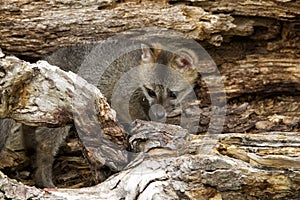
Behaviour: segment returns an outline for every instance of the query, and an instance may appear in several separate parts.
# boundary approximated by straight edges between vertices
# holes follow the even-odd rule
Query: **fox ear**
[[[171,62],[172,62],[171,66],[177,71],[183,75],[183,76],[189,83],[194,84],[198,76],[198,72],[197,68],[198,62],[198,58],[196,54],[192,51],[188,49],[181,49],[175,54]]]
[[[194,64],[195,64],[193,57],[189,53],[184,51],[181,51],[176,54],[175,59],[174,61],[176,66],[178,70],[194,70],[195,68]]]
[[[145,44],[141,44],[142,55],[141,56],[142,61],[147,62],[148,62],[152,61],[153,57],[153,53],[149,46]]]

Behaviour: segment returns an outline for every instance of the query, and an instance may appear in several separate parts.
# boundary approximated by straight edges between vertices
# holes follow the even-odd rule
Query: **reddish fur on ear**
[[[175,53],[175,54],[172,61],[172,65],[171,66],[177,71],[182,74],[183,77],[193,85],[198,75],[196,67],[198,60],[195,54],[194,53],[189,51],[189,50],[182,49]]]
[[[180,70],[193,70],[195,68],[194,65],[194,61],[192,57],[193,56],[191,56],[186,52],[182,51],[177,54],[176,53],[175,60],[176,68],[178,68]]]
[[[190,67],[192,64],[188,58],[184,57],[180,57],[176,59],[178,68],[181,68]]]

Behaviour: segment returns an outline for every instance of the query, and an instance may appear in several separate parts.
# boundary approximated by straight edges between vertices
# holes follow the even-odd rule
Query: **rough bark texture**
[[[156,26],[173,29],[184,33],[187,37],[201,41],[220,68],[219,69],[225,78],[226,94],[230,97],[236,97],[244,94],[265,91],[270,93],[291,91],[299,92],[299,68],[300,64],[299,57],[299,13],[300,7],[298,2],[291,1],[241,1],[237,2],[227,1],[172,1],[161,3],[149,1],[122,3],[101,0],[96,2],[92,1],[69,3],[62,1],[43,1],[35,2],[19,1],[14,3],[9,1],[2,2],[0,9],[2,15],[0,35],[2,49],[5,53],[30,58],[28,59],[40,58],[60,47],[83,43],[89,43],[93,40],[101,41],[116,33],[133,28]],[[234,79],[238,76],[239,80]]]
[[[15,187],[22,188],[25,192],[21,194],[11,192],[9,185],[16,185],[16,182],[10,181],[1,174],[1,183],[4,192],[3,196],[18,199],[28,198],[45,199],[123,199],[154,199],[158,198],[171,199],[293,199],[299,199],[299,179],[300,175],[299,166],[300,162],[299,155],[299,133],[290,133],[272,132],[253,135],[240,134],[236,133],[230,134],[223,134],[213,137],[189,135],[187,131],[177,126],[136,121],[134,131],[134,137],[130,141],[131,147],[145,153],[139,153],[133,161],[121,172],[111,177],[99,185],[87,188],[75,189],[59,189],[45,193],[19,184]]]
[[[49,194],[13,181],[1,174],[0,181],[0,197],[16,199],[57,199],[65,197],[67,199],[154,199],[159,197],[167,199],[300,199],[300,185],[299,159],[300,153],[299,133],[300,121],[300,5],[298,1],[290,0],[274,0],[264,1],[247,0],[243,1],[221,0],[212,1],[200,0],[142,1],[116,1],[112,0],[84,1],[20,1],[8,0],[0,2],[0,47],[6,55],[12,54],[26,60],[35,61],[60,47],[103,40],[119,32],[133,28],[156,26],[173,29],[183,33],[188,37],[199,41],[211,55],[224,79],[225,90],[227,97],[227,117],[222,134],[211,137],[190,135],[178,127],[138,122],[135,125],[135,135],[129,140],[131,147],[137,151],[147,152],[149,154],[134,154],[135,160],[123,171],[111,177],[106,181],[94,187],[75,190],[59,189]],[[55,124],[72,122],[72,117],[65,114],[71,104],[64,103],[56,105],[45,96],[44,100],[54,106],[50,115],[32,115],[31,111],[27,115],[13,114],[9,116],[30,124]],[[199,79],[197,91],[200,102],[201,117],[199,132],[205,132],[209,123],[210,101],[204,81]],[[12,113],[22,109],[34,93],[16,87],[11,94],[18,94],[22,101],[16,103],[11,99]],[[7,152],[10,159],[3,159],[2,166],[15,168],[25,160],[15,152]],[[66,151],[81,152],[76,140],[71,138],[65,145]],[[26,83],[38,74],[24,70],[22,80]],[[90,115],[83,115],[78,122],[79,127],[84,127],[88,130],[92,130],[94,125],[82,126]],[[83,161],[74,156],[69,158],[71,163]],[[57,164],[56,168],[58,181],[61,165]],[[90,151],[94,150],[98,143],[90,144]],[[86,185],[77,182],[74,188]],[[9,58],[10,62],[16,62],[17,58]],[[61,161],[67,157],[60,156],[57,161]],[[120,139],[120,145],[124,142],[121,134]],[[88,166],[83,163],[81,170]],[[115,131],[110,139],[114,139]],[[62,184],[58,186],[70,186]]]
[[[112,170],[118,170],[128,162],[127,154],[124,150],[127,144],[127,136],[122,128],[117,125],[114,111],[110,109],[110,107],[100,92],[96,87],[89,84],[84,80],[71,72],[65,72],[54,66],[49,65],[47,62],[43,61],[33,64],[22,61],[15,57],[5,57],[0,59],[1,73],[1,101],[0,118],[12,118],[27,125],[36,126],[62,126],[67,124],[74,123],[81,141],[86,150],[86,154],[90,161],[96,165],[105,165],[110,166]],[[107,148],[101,151],[100,148]]]

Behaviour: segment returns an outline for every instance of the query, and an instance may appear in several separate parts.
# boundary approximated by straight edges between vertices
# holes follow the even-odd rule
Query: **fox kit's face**
[[[142,50],[140,71],[139,75],[144,79],[144,84],[140,86],[146,99],[149,103],[150,107],[149,116],[152,121],[165,121],[167,117],[173,117],[180,114],[181,111],[180,104],[193,90],[197,76],[197,72],[195,65],[197,61],[196,56],[187,50],[183,49],[176,52],[170,52],[160,49],[159,47],[151,48],[146,45],[142,45]]]

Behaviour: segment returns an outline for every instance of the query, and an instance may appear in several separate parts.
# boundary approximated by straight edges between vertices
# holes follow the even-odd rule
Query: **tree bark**
[[[75,74],[63,71],[44,62],[33,64],[26,63],[14,57],[6,57],[1,59],[0,63],[4,73],[2,77],[2,107],[1,117],[11,117],[31,125],[47,124],[52,126],[54,121],[57,125],[66,124],[66,118],[58,117],[54,120],[55,113],[62,109],[66,113],[70,113],[69,107],[73,106],[75,117],[68,115],[68,121],[85,121],[89,115],[85,115],[82,109],[76,109],[78,102],[86,107],[85,102],[91,103],[88,99],[96,99],[100,108],[98,113],[105,113],[97,119],[93,119],[87,127],[83,122],[77,124],[78,133],[83,145],[88,151],[89,159],[96,165],[106,165],[115,170],[122,170],[117,167],[128,163],[127,153],[131,153],[130,157],[135,159],[121,172],[95,187],[73,190],[61,189],[51,192],[49,198],[83,199],[88,197],[94,199],[118,199],[122,198],[139,199],[162,197],[169,199],[178,199],[185,198],[196,199],[200,197],[205,198],[223,198],[228,199],[232,196],[243,198],[283,198],[294,199],[298,198],[300,188],[298,186],[300,160],[299,156],[300,146],[299,133],[293,132],[288,133],[274,132],[258,134],[209,134],[200,136],[190,135],[186,130],[174,125],[168,125],[151,122],[137,121],[132,131],[133,136],[129,140],[132,149],[140,153],[116,151],[108,145],[104,137],[99,137],[93,132],[97,123],[103,124],[103,118],[114,123],[107,123],[111,126],[106,129],[110,131],[116,129],[114,118],[110,115],[109,106],[102,100],[97,100],[103,98],[97,89],[83,81],[73,82]],[[85,90],[79,90],[79,94],[84,94],[84,101],[77,96],[75,106],[68,98],[72,93],[75,97],[77,90],[57,90],[61,85],[57,84],[51,87],[50,91],[40,92],[47,83],[57,83],[72,83],[75,88],[80,88],[84,85]],[[47,94],[64,99],[66,106],[58,103],[45,109],[38,109],[51,99]],[[26,197],[19,193],[13,194],[9,186],[2,196],[8,197],[12,196],[17,198]],[[33,110],[31,106],[37,106],[34,113],[46,113],[37,115],[28,115],[24,110]],[[24,85],[25,81],[27,84],[20,93],[16,91],[18,84]],[[12,97],[19,99],[22,104],[13,104]],[[7,178],[2,176],[1,183],[7,187]],[[46,193],[37,192],[37,196],[49,197]],[[99,98],[93,98],[88,94],[92,91]],[[41,104],[30,104],[30,102],[45,102]],[[112,135],[113,140],[118,140],[118,136]],[[18,184],[19,188],[27,187]],[[121,143],[124,148],[127,143]],[[71,88],[64,84],[64,88]],[[35,193],[34,189],[27,189]],[[31,95],[18,95],[26,93]],[[44,71],[41,76],[39,71]],[[50,75],[55,71],[55,76]],[[75,113],[81,113],[78,117]],[[260,177],[258,180],[252,177]],[[38,100],[43,97],[43,101]]]
[[[26,186],[11,179],[0,173],[0,197],[15,199],[123,199],[154,199],[158,198],[173,199],[300,199],[300,162],[299,158],[300,146],[299,134],[300,120],[300,38],[299,24],[300,6],[299,2],[291,0],[252,1],[210,0],[172,0],[160,2],[154,1],[119,1],[109,0],[68,2],[64,1],[18,1],[8,0],[0,2],[0,47],[6,55],[12,54],[22,59],[34,62],[61,47],[102,41],[113,35],[128,29],[156,26],[175,30],[183,33],[186,37],[197,40],[208,52],[216,63],[224,81],[224,89],[227,99],[227,114],[222,134],[214,135],[205,134],[210,120],[210,97],[204,81],[199,79],[196,90],[199,97],[201,116],[199,127],[200,135],[190,135],[181,127],[138,121],[134,125],[134,135],[128,139],[122,129],[116,125],[113,113],[99,91],[71,73],[66,73],[44,62],[31,64],[18,59],[0,54],[1,117],[11,117],[23,123],[34,125],[61,126],[75,122],[78,126],[85,152],[90,161],[96,165],[109,165],[110,169],[119,170],[116,166],[123,166],[129,161],[127,153],[133,157],[133,161],[124,169],[99,185],[78,189],[59,189],[47,192]],[[10,158],[1,157],[1,166],[15,167],[17,162],[22,162],[22,155],[6,151]],[[74,106],[72,96],[80,92],[87,95],[79,103],[91,103],[86,99],[93,99],[94,110]],[[108,140],[94,132],[99,123],[104,126],[103,133]],[[106,154],[100,147],[108,144],[116,144],[105,150]],[[126,152],[127,145],[131,147],[135,152]],[[64,84],[54,84],[57,77]],[[13,74],[2,73],[4,67]],[[89,112],[97,112],[91,120]],[[47,91],[43,90],[42,84],[47,85]],[[90,137],[96,138],[92,143]],[[84,123],[90,119],[89,125]]]
[[[86,154],[90,161],[96,165],[107,165],[113,170],[119,170],[128,163],[128,156],[125,150],[127,145],[127,136],[122,128],[117,125],[115,113],[110,107],[99,90],[94,86],[89,84],[83,79],[71,72],[65,72],[57,67],[49,65],[47,62],[43,61],[33,64],[28,63],[13,57],[6,57],[0,59],[1,72],[1,101],[0,118],[12,118],[18,121],[31,126],[45,126],[52,127],[75,123],[81,141],[87,152]],[[107,148],[104,150],[99,150],[103,147]]]
[[[134,135],[130,142],[133,148],[142,151],[123,171],[111,177],[103,183],[89,188],[73,189],[57,189],[47,193],[24,186],[8,179],[1,174],[0,183],[5,192],[2,196],[13,198],[35,197],[39,199],[88,199],[153,199],[157,198],[174,199],[245,199],[249,198],[258,199],[299,199],[299,183],[300,174],[299,167],[300,162],[299,155],[299,133],[293,133],[273,132],[251,135],[235,133],[210,136],[201,136],[189,135],[186,130],[176,126],[151,122],[135,121]],[[21,188],[26,193],[12,193],[10,185]]]
[[[299,3],[290,0],[286,1],[262,1],[258,3],[254,1],[240,1],[236,3],[229,1],[170,1],[171,5],[166,3],[158,3],[151,1],[120,3],[113,1],[101,1],[96,4],[89,0],[84,3],[78,2],[71,4],[59,0],[60,6],[53,3],[19,1],[17,5],[7,0],[2,3],[0,9],[2,16],[0,35],[2,50],[6,53],[31,59],[40,58],[52,52],[57,48],[82,43],[89,43],[93,41],[100,41],[124,30],[153,26],[168,28],[184,33],[189,38],[201,41],[220,68],[219,70],[225,78],[224,83],[227,89],[226,93],[230,98],[239,96],[249,92],[255,92],[268,91],[272,93],[290,91],[292,87],[295,92],[299,93],[299,69],[300,63],[299,56]],[[288,76],[288,80],[282,81],[282,75]],[[237,84],[234,78],[238,75],[240,79]]]

